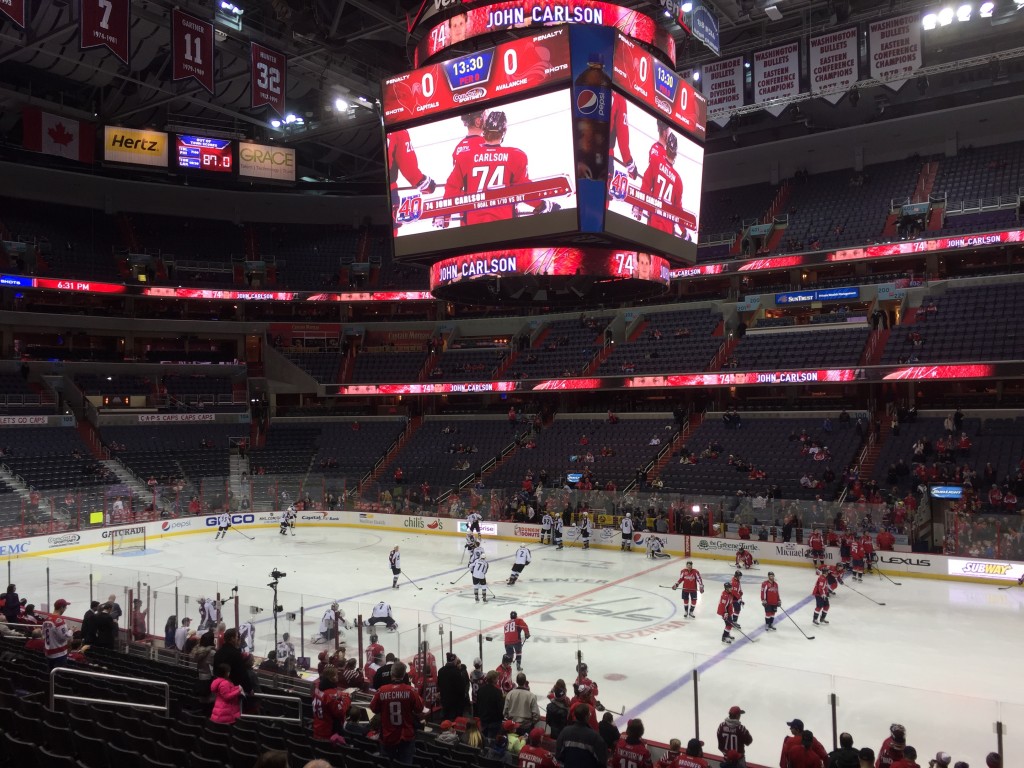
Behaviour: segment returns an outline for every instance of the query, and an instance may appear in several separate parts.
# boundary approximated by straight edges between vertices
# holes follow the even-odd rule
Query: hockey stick
[[[783,612],[790,621],[801,633],[806,639],[811,640],[815,639],[815,636],[811,635],[812,636],[807,635],[797,623],[793,620],[791,614],[790,616],[780,604],[779,609]]]
[[[251,537],[245,534],[244,533],[233,526],[229,526],[229,529],[235,531],[244,537],[249,540],[255,540],[255,537]]]
[[[1020,582],[1016,583],[1018,584],[1012,584],[997,588],[1000,590],[1008,590],[1014,587],[1015,586],[1021,586]]]
[[[422,590],[423,588],[416,584],[408,575],[403,572],[402,575],[415,587],[419,590]]]
[[[736,623],[732,624],[732,628],[739,632],[742,636],[752,643],[757,642],[757,641],[745,633]]]
[[[470,571],[466,570],[455,580],[450,582],[450,584],[454,585],[455,584],[463,578],[463,577],[469,573],[469,572]]]
[[[498,597],[493,591],[489,585],[483,585],[487,591],[489,591],[494,599],[499,599]]]
[[[879,569],[875,569],[879,574],[879,575],[883,577],[892,583],[897,586],[902,586],[902,583],[894,580],[887,575]]]
[[[460,555],[460,559],[459,563],[460,567],[462,563],[465,556],[466,551],[466,547],[464,546]]]
[[[840,586],[844,586],[879,606],[885,606],[887,603],[877,601],[867,595],[844,583],[840,581]]]
[[[671,590],[675,590],[676,588],[677,587],[666,585],[659,585],[661,584],[657,585],[661,588],[669,589]]]

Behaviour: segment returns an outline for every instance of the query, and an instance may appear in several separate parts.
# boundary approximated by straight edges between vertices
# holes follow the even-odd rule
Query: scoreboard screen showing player
[[[177,166],[182,169],[209,171],[221,173],[230,173],[233,168],[233,161],[232,140],[199,136],[178,134],[176,138],[176,150]]]
[[[611,234],[627,238],[646,247],[695,262],[700,205],[704,149],[674,126],[614,91],[611,115],[611,134],[609,143],[613,151],[613,161],[610,166],[605,229]]]
[[[426,256],[440,251],[570,232],[577,227],[574,160],[569,92],[561,90],[546,94],[524,98],[492,108],[485,107],[387,133],[387,163],[389,172],[395,256]]]

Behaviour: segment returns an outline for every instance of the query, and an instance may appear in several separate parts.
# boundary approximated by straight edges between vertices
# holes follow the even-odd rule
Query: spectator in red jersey
[[[900,724],[895,723],[890,726],[890,736],[885,739],[879,751],[877,759],[875,764],[875,768],[891,768],[893,764],[902,759],[904,755],[904,750],[906,743],[906,730],[904,726]]]
[[[798,768],[798,766],[792,765],[789,760],[789,752],[791,748],[802,747],[804,740],[804,725],[801,719],[795,719],[786,723],[790,729],[790,735],[785,738],[783,743],[780,761],[780,768]],[[827,760],[827,755],[823,746],[815,739],[811,735],[811,752],[816,752],[821,761]]]
[[[404,662],[396,661],[392,666],[392,682],[381,687],[375,694],[370,704],[370,709],[381,717],[381,731],[380,738],[381,754],[393,761],[412,765],[415,750],[415,722],[423,716],[424,703],[421,697],[407,681],[407,668]]]
[[[920,767],[916,760],[917,756],[916,749],[912,746],[907,745],[904,749],[902,758],[894,763],[893,764],[893,768],[920,768]]]
[[[702,749],[704,742],[695,738],[689,740],[685,754],[678,757],[675,764],[676,768],[708,768],[708,763],[704,758]]]
[[[336,666],[327,666],[314,688],[312,701],[313,723],[313,738],[320,740],[330,740],[333,735],[341,733],[351,705],[350,696],[338,687],[339,678]]]
[[[37,629],[32,630],[32,634],[25,644],[25,649],[35,651],[45,651],[45,645],[42,634],[42,629]]]
[[[666,751],[656,764],[656,768],[674,768],[682,748],[680,739],[672,738],[669,743]]]
[[[639,718],[628,721],[626,734],[619,739],[613,748],[611,766],[628,766],[632,768],[653,768],[653,761],[649,750],[643,740],[644,727],[642,722]]]
[[[884,551],[891,551],[895,543],[895,538],[891,532],[884,530],[879,532],[876,538],[877,540],[877,549]]]
[[[241,707],[240,700],[243,695],[242,686],[231,682],[230,678],[232,670],[228,663],[222,663],[216,667],[216,677],[211,683],[210,689],[215,698],[211,719],[212,722],[229,725],[237,721],[241,715]]]
[[[800,742],[791,744],[783,756],[784,768],[824,768],[827,755],[823,747],[814,737],[812,731],[802,731]]]
[[[518,768],[558,768],[558,764],[551,752],[541,746],[544,738],[544,728],[537,727],[532,729],[529,733],[526,745],[520,750],[518,758]]]
[[[738,768],[746,768],[744,749],[752,743],[752,737],[747,728],[740,721],[740,716],[746,712],[738,706],[732,706],[729,710],[727,718],[719,726],[717,732],[718,749],[723,755],[730,750],[736,751],[739,755]]]
[[[42,633],[44,641],[46,658],[50,668],[66,665],[69,644],[72,637],[72,632],[63,619],[63,614],[69,604],[65,599],[58,599],[54,604],[54,610],[52,615],[46,618],[42,626]]]

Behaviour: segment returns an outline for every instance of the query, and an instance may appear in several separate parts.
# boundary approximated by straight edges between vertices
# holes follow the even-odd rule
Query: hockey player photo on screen
[[[388,152],[394,231],[396,239],[469,228],[483,224],[523,218],[526,229],[530,218],[577,207],[572,181],[574,167],[568,91],[558,91],[464,114],[388,133]]]
[[[631,218],[656,230],[693,243],[697,242],[704,149],[668,123],[616,93],[613,100],[612,119],[613,162],[609,172],[608,211]]]

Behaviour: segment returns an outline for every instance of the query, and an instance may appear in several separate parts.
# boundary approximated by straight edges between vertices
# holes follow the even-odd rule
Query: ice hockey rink
[[[524,667],[534,692],[543,698],[558,677],[571,684],[578,650],[600,688],[599,699],[610,711],[644,719],[648,739],[691,738],[695,730],[695,668],[700,737],[715,751],[715,730],[731,705],[739,705],[754,739],[747,760],[775,766],[788,719],[799,718],[831,750],[830,695],[837,696],[839,729],[851,731],[857,745],[878,748],[893,722],[902,722],[924,765],[940,749],[977,766],[995,746],[994,723],[1006,723],[1005,752],[1011,764],[1024,753],[1024,654],[1019,653],[1024,589],[894,576],[901,586],[871,574],[833,597],[829,626],[812,626],[812,569],[763,565],[744,574],[746,604],[739,620],[746,635],[729,646],[721,644],[722,623],[714,612],[723,581],[735,570],[729,562],[693,557],[707,587],[695,619],[683,619],[678,593],[665,588],[676,580],[683,559],[649,560],[641,552],[532,545],[533,561],[514,588],[505,585],[517,543],[485,540],[493,594],[487,604],[476,603],[462,563],[462,538],[357,529],[301,527],[294,536],[281,536],[275,528],[232,529],[222,541],[209,534],[150,539],[146,551],[115,555],[99,550],[9,561],[18,591],[40,605],[47,595],[72,601],[68,616],[82,616],[91,590],[99,600],[114,592],[123,603],[126,588],[138,589],[150,608],[149,631],[160,636],[170,613],[198,617],[196,598],[218,592],[225,598],[237,584],[240,617],[256,622],[258,655],[265,655],[274,641],[270,571],[281,570],[279,630],[305,639],[305,655],[314,658],[324,646],[311,644],[325,608],[336,599],[350,621],[380,600],[391,602],[399,631],[378,630],[385,649],[409,658],[421,632],[440,662],[452,638],[456,653],[469,665],[482,649],[485,669],[497,667],[503,651],[500,627],[513,609],[528,622],[533,636],[524,646]],[[757,591],[769,568],[777,574],[784,606],[812,641],[780,614],[777,632],[766,633]],[[403,571],[421,590],[404,577],[393,591],[386,555],[395,544],[401,546]],[[344,632],[352,654],[356,648],[356,631]],[[234,604],[227,604],[224,615],[233,624]]]

